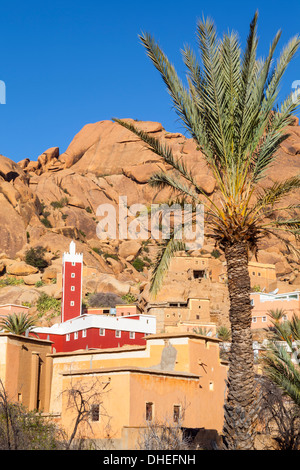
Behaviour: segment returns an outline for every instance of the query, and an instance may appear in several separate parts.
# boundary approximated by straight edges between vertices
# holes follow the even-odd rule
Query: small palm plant
[[[205,328],[207,327],[196,327],[198,328],[193,328],[193,332],[196,334],[204,336],[212,336],[212,330],[210,329]]]
[[[229,329],[225,326],[219,326],[217,330],[217,337],[222,341],[226,342],[230,341],[231,337],[231,333]]]
[[[224,360],[228,361],[229,357],[229,350],[228,343],[230,343],[231,339],[231,331],[225,326],[222,325],[217,328],[217,335],[216,333],[217,338],[221,341],[220,346],[220,358]]]
[[[225,254],[230,305],[229,314],[232,336],[228,377],[228,392],[226,397],[223,434],[225,449],[253,449],[257,414],[257,405],[252,344],[251,321],[250,279],[248,269],[249,254],[257,252],[261,238],[276,235],[288,245],[290,250],[298,250],[285,235],[288,231],[299,238],[300,234],[299,204],[285,203],[285,197],[300,188],[300,176],[296,175],[283,181],[266,184],[264,179],[270,166],[276,164],[276,152],[288,135],[285,127],[293,123],[295,111],[300,102],[300,97],[291,94],[277,107],[277,101],[281,80],[288,65],[299,49],[300,39],[296,36],[290,40],[275,61],[274,56],[281,34],[277,33],[269,48],[266,58],[261,60],[257,56],[257,27],[258,13],[251,23],[245,51],[241,49],[236,33],[226,33],[219,39],[213,22],[208,19],[197,22],[197,34],[200,60],[188,46],[183,49],[183,57],[187,70],[187,87],[179,78],[174,67],[150,34],[142,34],[141,40],[151,60],[163,78],[178,114],[186,130],[195,141],[214,177],[217,185],[217,197],[212,197],[197,181],[196,176],[183,160],[174,156],[170,147],[130,122],[118,119],[114,120],[136,135],[173,170],[161,171],[151,176],[149,184],[157,189],[170,188],[178,198],[193,205],[204,204],[206,236],[213,239],[217,248]],[[159,290],[173,254],[184,248],[184,240],[177,240],[173,233],[165,242],[158,256],[151,282],[151,291],[154,296]]]
[[[285,314],[286,313],[284,309],[280,308],[279,310],[278,308],[274,310],[274,309],[268,311],[269,316],[270,316],[273,321],[279,322],[284,318]]]
[[[35,323],[36,321],[34,317],[30,317],[27,313],[23,313],[18,314],[14,313],[8,315],[0,319],[0,330],[18,335],[24,335],[28,331],[32,330],[36,325]]]

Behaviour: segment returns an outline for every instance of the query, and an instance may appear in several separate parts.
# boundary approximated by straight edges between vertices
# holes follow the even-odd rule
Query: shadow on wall
[[[159,364],[153,366],[149,369],[156,370],[169,371],[173,371],[175,367],[177,352],[176,348],[168,341],[170,340],[166,340],[165,342],[165,346],[163,349],[161,356],[161,360]]]

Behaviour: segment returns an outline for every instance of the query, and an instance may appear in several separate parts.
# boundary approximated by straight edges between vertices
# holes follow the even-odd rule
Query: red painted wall
[[[72,318],[78,317],[81,313],[81,295],[82,273],[82,263],[75,263],[74,267],[71,262],[65,262],[63,268],[63,274],[62,311],[62,322],[66,321]],[[71,286],[75,287],[74,291],[71,290]],[[76,277],[72,278],[72,273],[74,273]],[[72,301],[74,302],[74,306],[70,306]]]
[[[105,329],[105,335],[101,336],[99,333],[99,328],[88,328],[86,331],[86,337],[83,337],[83,330],[78,331],[78,339],[74,339],[74,333],[70,333],[70,339],[68,342],[65,335],[48,335],[39,333],[39,338],[44,339],[48,339],[53,342],[52,349],[54,348],[56,352],[71,352],[79,349],[94,348],[98,348],[100,349],[120,347],[126,345],[146,345],[145,333],[139,333],[135,332],[135,338],[131,339],[130,336],[130,332],[125,331],[121,331],[121,337],[116,337],[116,331],[114,330]]]

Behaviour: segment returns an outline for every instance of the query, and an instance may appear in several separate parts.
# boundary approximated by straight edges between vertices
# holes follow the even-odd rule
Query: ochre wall
[[[49,380],[49,365],[51,368],[51,363],[47,358],[47,354],[51,353],[51,343],[48,341],[42,341],[17,335],[5,334],[0,334],[0,343],[1,363],[0,376],[10,401],[21,401],[28,409],[36,409],[38,404],[40,410],[46,409],[49,404],[49,389],[50,385]]]
[[[186,410],[184,425],[188,427],[204,427],[221,431],[223,422],[223,406],[227,368],[219,359],[218,341],[197,335],[177,334],[179,335],[154,335],[147,338],[147,347],[121,348],[103,351],[99,350],[53,355],[53,374],[50,413],[61,413],[61,425],[71,430],[71,421],[75,417],[67,411],[63,391],[80,383],[91,384],[96,381],[110,384],[105,390],[102,406],[106,416],[110,416],[110,437],[121,440],[122,430],[126,427],[142,428],[145,424],[145,408],[147,400],[154,403],[154,417],[162,420],[172,416],[173,405],[180,405]],[[92,423],[96,438],[102,439],[107,431],[108,418],[104,418],[98,423]],[[176,351],[176,357],[167,364],[162,361],[162,352],[170,346]]]

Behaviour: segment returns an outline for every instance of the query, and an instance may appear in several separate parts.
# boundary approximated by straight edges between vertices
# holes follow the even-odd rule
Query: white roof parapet
[[[25,308],[29,309],[29,307],[24,305],[16,304],[12,304],[8,303],[6,304],[2,304],[0,305],[0,309],[4,307],[18,307]]]
[[[267,301],[280,300],[294,300],[295,296],[299,296],[300,292],[299,290],[295,290],[295,291],[280,293],[279,292],[275,293],[266,293],[258,292],[260,299],[261,302]]]
[[[83,260],[83,253],[76,253],[76,246],[74,241],[71,241],[70,245],[69,246],[69,252],[64,252],[63,257],[63,262],[77,262],[81,263]]]
[[[132,331],[139,333],[156,334],[156,317],[151,315],[140,315],[138,320],[129,316],[119,317],[114,317],[102,315],[85,314],[80,316],[59,324],[55,324],[50,327],[37,327],[31,330],[35,333],[41,333],[63,335],[89,328],[100,328],[125,331]]]

